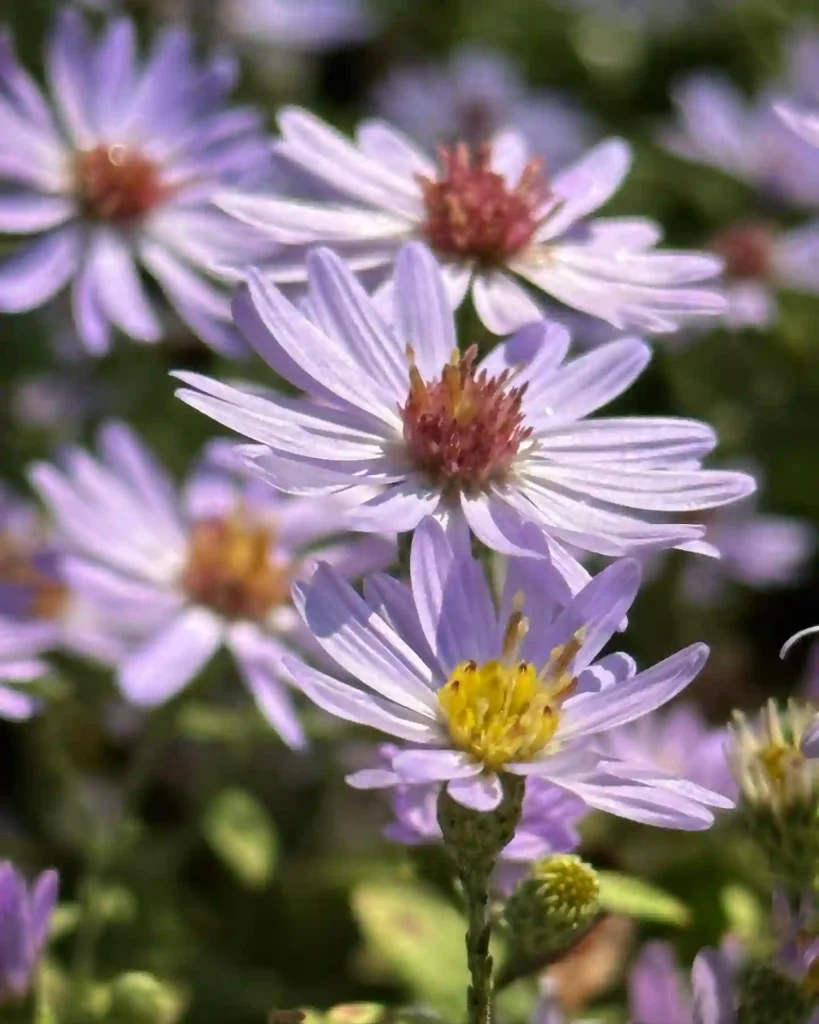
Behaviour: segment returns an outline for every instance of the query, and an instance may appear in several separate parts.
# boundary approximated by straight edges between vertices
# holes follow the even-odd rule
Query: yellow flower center
[[[493,659],[480,666],[472,660],[458,664],[437,696],[453,743],[495,772],[510,763],[533,761],[553,741],[560,721],[560,703],[576,686],[576,680],[567,670],[580,645],[582,634],[578,633],[569,643],[554,649],[546,665],[540,672],[531,664],[516,657],[520,643],[528,628],[528,621],[518,612],[514,612],[507,628],[503,659]]]
[[[762,770],[770,784],[777,788],[782,788],[789,776],[801,763],[804,759],[798,748],[786,743],[771,742],[763,746],[756,755]]]
[[[292,566],[278,563],[271,557],[272,533],[268,526],[250,521],[240,509],[225,519],[202,520],[194,526],[189,542],[187,562],[182,577],[182,586],[194,600],[209,607],[228,618],[262,620],[274,607],[289,600]]]

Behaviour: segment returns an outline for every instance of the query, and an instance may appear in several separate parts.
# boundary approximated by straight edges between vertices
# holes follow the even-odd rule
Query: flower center
[[[29,552],[22,550],[18,541],[6,535],[0,535],[0,584],[9,588],[9,608],[2,610],[15,617],[55,620],[59,618],[66,604],[68,593],[67,588],[49,569],[47,562],[48,556],[44,552],[41,559],[36,551]]]
[[[84,215],[95,220],[122,225],[131,223],[143,217],[167,198],[168,188],[162,182],[157,164],[137,151],[120,144],[100,145],[77,155],[74,166],[75,190]]]
[[[493,659],[480,666],[475,661],[466,661],[457,666],[437,695],[453,743],[495,772],[510,763],[533,761],[554,738],[559,725],[561,701],[575,688],[576,680],[567,670],[580,645],[579,635],[567,644],[554,649],[544,669],[539,674],[533,665],[516,657],[520,643],[528,629],[528,621],[516,611],[511,617],[507,628],[503,659]]]
[[[250,523],[243,514],[237,513],[228,518],[203,520],[194,526],[189,543],[187,561],[182,577],[182,586],[193,600],[214,610],[227,618],[261,620],[276,606],[289,600],[291,566],[276,563],[271,556],[272,532],[267,526]]]
[[[538,211],[550,194],[540,160],[533,160],[526,165],[516,186],[511,189],[505,178],[491,168],[491,148],[486,144],[478,146],[473,155],[466,143],[458,143],[451,149],[441,148],[441,172],[436,180],[418,176],[427,212],[422,231],[427,241],[441,255],[476,261],[486,267],[500,266],[530,244],[539,222]]]
[[[526,427],[521,405],[527,385],[508,387],[513,372],[507,369],[494,378],[485,371],[475,372],[474,364],[478,349],[473,345],[461,356],[456,350],[438,380],[428,383],[422,379],[410,353],[410,387],[407,400],[402,410],[404,439],[412,462],[435,483],[447,488],[473,490],[486,486],[489,482],[503,479],[509,472],[522,443],[531,436],[531,428]]]
[[[760,222],[750,222],[729,227],[718,233],[712,241],[709,248],[725,261],[725,277],[734,280],[756,280],[768,278],[772,268],[774,235],[770,227]]]

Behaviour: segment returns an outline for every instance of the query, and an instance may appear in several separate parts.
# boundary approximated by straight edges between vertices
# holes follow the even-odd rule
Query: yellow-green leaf
[[[269,883],[275,867],[277,847],[274,827],[266,810],[261,803],[248,793],[238,789],[226,789],[217,795],[206,810],[203,822],[203,832],[212,849],[243,884],[250,888],[261,889]]]
[[[598,874],[600,882],[600,903],[605,910],[623,914],[639,919],[674,925],[681,928],[690,922],[690,912],[686,906],[674,896],[645,881],[612,871],[600,871]]]

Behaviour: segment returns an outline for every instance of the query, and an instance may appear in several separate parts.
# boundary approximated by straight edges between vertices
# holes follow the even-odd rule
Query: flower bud
[[[181,1010],[181,1002],[178,996],[152,975],[144,972],[129,972],[116,979],[110,989],[110,1007],[108,1021],[112,1024],[175,1024]]]
[[[732,726],[733,742],[729,755],[741,792],[739,807],[749,831],[765,854],[775,875],[787,883],[789,888],[798,891],[811,885],[819,862],[819,762],[805,757],[801,749],[803,734],[816,715],[813,709],[792,700],[783,711],[771,699],[753,722],[736,712]]]
[[[531,875],[519,883],[506,904],[504,915],[511,946],[511,960],[540,960],[559,954],[594,921],[600,910],[598,877],[594,869],[575,855],[562,854],[548,857],[536,864]]]

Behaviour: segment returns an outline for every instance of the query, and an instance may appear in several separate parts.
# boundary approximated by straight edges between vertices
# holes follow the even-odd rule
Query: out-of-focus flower
[[[294,602],[321,649],[357,684],[351,685],[296,661],[285,661],[299,687],[321,708],[346,720],[370,726],[411,745],[392,757],[390,768],[364,769],[348,777],[351,785],[366,789],[441,782],[455,801],[481,812],[495,809],[503,797],[502,776],[536,777],[561,787],[592,806],[633,819],[667,827],[697,829],[709,827],[714,817],[706,806],[730,806],[730,801],[689,783],[680,785],[661,771],[653,772],[601,755],[593,741],[600,733],[649,713],[681,691],[696,675],[708,654],[705,645],[694,645],[640,674],[625,654],[594,660],[620,624],[639,587],[639,566],[632,560],[619,561],[595,578],[575,599],[566,603],[565,585],[543,560],[522,574],[510,563],[499,611],[495,609],[482,567],[472,556],[466,532],[447,533],[431,518],[416,529],[411,548],[411,589],[382,575],[366,579],[362,598],[328,565],[320,565],[310,581],[294,586]]]
[[[680,83],[673,92],[678,121],[660,135],[663,145],[678,156],[717,168],[755,188],[762,197],[798,206],[819,206],[819,154],[786,130],[775,114],[769,93],[752,101],[746,100],[729,80],[716,75],[697,74]],[[759,219],[728,225],[711,240],[711,249],[724,259],[728,305],[724,318],[731,327],[766,326],[776,318],[775,289],[782,288],[819,293],[819,219],[785,231],[772,222]]]
[[[655,941],[645,944],[631,969],[628,980],[629,1012],[631,1020],[636,1024],[691,1024],[691,997],[683,980],[673,948],[667,942]]]
[[[229,295],[208,277],[213,262],[247,263],[262,254],[257,237],[212,205],[213,194],[227,185],[253,179],[269,161],[257,114],[246,108],[230,108],[224,103],[237,72],[233,61],[221,55],[200,66],[194,58],[192,37],[179,27],[161,33],[141,69],[137,64],[135,26],[126,18],[111,20],[98,40],[93,39],[80,12],[70,9],[61,11],[45,56],[50,103],[17,61],[9,40],[0,40],[0,121],[5,139],[0,161],[0,231],[10,235],[36,236],[0,267],[0,309],[10,312],[37,308],[70,284],[74,318],[79,336],[89,353],[102,354],[110,347],[112,325],[138,342],[157,342],[163,335],[161,319],[140,278],[140,267],[153,277],[178,315],[207,343],[231,354],[243,349],[230,324]]]
[[[49,507],[63,539],[65,573],[71,587],[93,604],[107,609],[125,631],[138,632],[142,639],[118,660],[118,683],[132,703],[150,707],[170,699],[194,678],[223,644],[232,652],[243,679],[262,712],[291,747],[304,743],[301,728],[287,694],[288,675],[281,661],[290,644],[306,643],[290,601],[290,585],[303,571],[308,552],[333,562],[341,573],[353,575],[389,564],[395,545],[377,536],[362,542],[335,542],[343,527],[343,511],[334,501],[285,500],[264,486],[225,469],[221,459],[208,460],[189,478],[181,497],[163,469],[124,424],[110,422],[99,432],[100,459],[79,450],[70,451],[62,469],[40,463],[31,470],[32,481]]]
[[[707,539],[720,553],[720,559],[698,560],[686,564],[681,581],[684,594],[693,603],[708,605],[720,599],[728,581],[759,589],[787,586],[797,581],[802,570],[816,547],[816,530],[808,523],[791,517],[758,513],[754,500],[746,500],[728,508],[717,510],[707,516]]]
[[[9,861],[0,864],[0,1005],[22,1000],[31,989],[39,961],[46,944],[51,916],[57,900],[59,885],[59,877],[56,871],[45,871],[29,887],[21,874]]]
[[[482,321],[492,333],[505,334],[542,318],[541,309],[518,277],[559,302],[625,328],[661,333],[676,330],[682,322],[723,312],[724,300],[711,289],[689,286],[719,274],[722,262],[710,254],[654,250],[661,234],[657,225],[646,218],[588,218],[616,193],[631,166],[631,149],[622,139],[609,139],[554,176],[547,176],[540,158],[532,158],[525,137],[513,129],[504,130],[473,151],[464,141],[442,151],[438,165],[406,136],[381,120],[363,122],[353,142],[305,110],[290,107],[279,115],[278,156],[335,190],[340,201],[321,203],[234,190],[224,192],[219,200],[222,208],[284,248],[265,269],[271,280],[284,283],[305,280],[304,246],[330,244],[356,271],[384,270],[391,266],[402,243],[417,237],[429,243],[441,264],[449,304],[457,308],[469,292]]]
[[[643,763],[649,767],[660,768],[681,779],[688,780],[735,800],[737,785],[732,775],[727,756],[728,729],[710,727],[692,705],[677,705],[668,710],[648,716],[606,734],[603,740],[606,750],[619,759],[631,763]]]
[[[563,94],[530,91],[521,80],[513,63],[497,50],[470,45],[459,49],[447,64],[397,66],[376,88],[375,99],[377,110],[391,123],[411,136],[427,150],[461,141],[473,147],[489,142],[499,132],[508,128],[519,132],[533,152],[538,153],[550,174],[580,156],[596,136],[591,118]]]
[[[24,622],[0,615],[0,718],[15,721],[25,720],[33,715],[39,708],[40,702],[37,697],[17,688],[40,679],[48,670],[48,666],[38,657],[55,643],[55,634],[51,624],[31,621]]]
[[[776,111],[785,124],[799,136],[813,146],[819,146],[819,110],[815,107],[805,107],[794,102],[783,102],[776,105]]]
[[[809,892],[804,893],[796,910],[784,890],[779,886],[774,890],[771,923],[776,943],[775,962],[790,977],[799,982],[804,982],[815,992],[816,980],[819,975],[819,920],[813,894]]]
[[[700,461],[716,442],[711,428],[690,420],[658,418],[585,418],[627,388],[648,362],[651,350],[638,339],[623,339],[563,365],[570,338],[563,327],[545,322],[529,326],[478,363],[475,348],[458,355],[456,330],[441,271],[427,246],[412,242],[399,254],[396,272],[394,328],[388,325],[343,261],[327,249],[308,255],[310,291],[307,303],[312,320],[253,272],[236,308],[237,322],[269,365],[314,396],[314,401],[261,397],[192,373],[176,374],[191,387],[178,393],[187,403],[259,443],[244,450],[268,481],[282,490],[316,497],[368,483],[379,492],[349,515],[353,529],[406,532],[430,514],[444,520],[464,519],[483,543],[507,554],[549,554],[576,590],[589,576],[564,545],[615,557],[641,549],[677,546],[701,552],[702,525],[656,522],[659,513],[715,506],[741,498],[755,487],[749,475],[700,469]]]
[[[240,41],[286,51],[319,51],[366,40],[373,32],[373,21],[361,0],[222,0],[219,12],[220,19],[225,29]]]
[[[512,840],[501,852],[495,875],[495,882],[505,890],[519,878],[522,867],[551,853],[571,852],[579,845],[580,839],[576,826],[587,809],[582,800],[568,792],[534,777],[529,780],[524,796],[521,818]],[[395,819],[386,826],[385,835],[393,841],[412,846],[441,843],[442,836],[437,817],[437,804],[441,786],[438,782],[425,785],[399,785],[387,790]],[[383,744],[379,752],[378,767],[391,772],[394,758],[401,755],[403,748],[393,744]]]
[[[91,605],[71,587],[64,570],[59,542],[47,521],[32,504],[19,498],[7,488],[0,488],[0,613],[4,626],[4,649],[14,658],[16,649],[21,657],[40,653],[49,648],[58,647],[105,664],[112,664],[122,653],[123,645],[113,634],[104,608]],[[36,678],[44,671],[42,664],[24,661],[16,666],[20,682]],[[15,693],[20,717],[36,708],[36,700]]]

